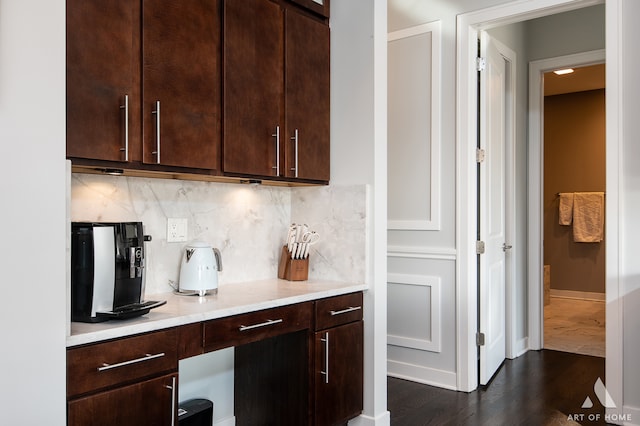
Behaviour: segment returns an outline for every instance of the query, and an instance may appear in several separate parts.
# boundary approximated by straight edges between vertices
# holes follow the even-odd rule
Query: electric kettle
[[[222,271],[222,264],[220,252],[217,248],[213,248],[207,243],[200,241],[194,241],[187,245],[183,254],[180,271],[180,277],[178,285],[178,292],[187,294],[192,292],[200,296],[204,296],[208,293],[217,293],[218,285],[218,271]]]

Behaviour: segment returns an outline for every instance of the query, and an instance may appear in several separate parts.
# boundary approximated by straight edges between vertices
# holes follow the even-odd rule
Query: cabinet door
[[[286,176],[325,181],[329,181],[330,173],[330,33],[328,25],[291,10],[286,11],[286,89],[287,133],[285,138],[287,143],[287,157]]]
[[[139,160],[139,102],[139,5],[129,0],[100,1],[96,0],[66,0],[66,30],[67,152],[68,157],[118,161]]]
[[[136,426],[140,425],[161,426],[177,424],[177,374],[173,374],[100,393],[68,402],[68,426],[111,426],[115,425],[124,426]]]
[[[279,150],[277,145],[284,136],[284,128],[276,129],[283,124],[283,95],[284,91],[283,56],[284,43],[283,28],[283,12],[279,5],[268,0],[226,0],[224,4],[224,113],[223,171],[228,174],[245,174],[261,176],[276,176],[284,174],[284,164],[280,164],[279,154],[283,157],[284,146]],[[280,134],[280,141],[274,135]]]
[[[219,149],[221,134],[221,69],[220,58],[221,20],[218,0],[143,0],[143,138],[144,142],[143,161],[147,163],[205,169],[219,169]]]
[[[363,322],[359,321],[315,333],[315,418],[317,426],[332,425],[343,423],[361,413],[363,404]]]

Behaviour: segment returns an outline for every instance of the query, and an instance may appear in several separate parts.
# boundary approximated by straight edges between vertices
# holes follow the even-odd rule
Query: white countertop
[[[167,300],[166,304],[152,310],[146,315],[126,320],[111,320],[100,323],[89,323],[71,322],[71,334],[66,339],[66,347],[71,347],[141,333],[213,319],[303,302],[317,299],[366,290],[367,286],[363,284],[316,280],[300,281],[291,281],[276,279],[221,285],[217,294],[202,297],[178,295],[170,293],[147,295],[146,300]]]

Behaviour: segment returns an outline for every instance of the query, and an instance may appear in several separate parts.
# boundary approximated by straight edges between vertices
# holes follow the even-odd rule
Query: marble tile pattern
[[[220,284],[275,278],[281,249],[292,219],[313,225],[324,235],[313,254],[310,276],[332,280],[364,282],[366,202],[366,186],[290,188],[193,181],[84,174],[73,174],[71,180],[71,204],[70,215],[72,221],[143,221],[145,233],[152,236],[153,240],[146,244],[146,294],[166,293],[178,281],[181,258],[186,243],[167,243],[167,218],[188,218],[188,240],[202,240],[220,249],[224,270],[218,275]],[[348,246],[342,243],[349,239]]]
[[[345,186],[338,189],[327,187],[298,188],[292,189],[291,215],[292,223],[307,224],[309,228],[320,234],[319,242],[311,247],[309,258],[309,278],[356,282],[364,282],[366,274],[366,251],[367,219],[366,215],[368,199],[367,186]]]
[[[551,297],[551,304],[544,306],[544,348],[561,351],[601,357],[605,357],[605,303],[601,301],[596,301]]]

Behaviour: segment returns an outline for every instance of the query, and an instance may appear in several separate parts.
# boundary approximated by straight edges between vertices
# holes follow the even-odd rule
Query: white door
[[[480,384],[486,385],[504,361],[506,353],[506,328],[505,324],[506,306],[506,269],[505,252],[508,248],[506,244],[505,189],[505,152],[507,97],[507,63],[486,32],[482,32],[480,45],[481,57],[485,59],[485,70],[480,72],[480,149],[484,150],[484,161],[479,162],[479,206],[478,215],[479,237],[484,243],[484,254],[479,255],[479,331],[484,334],[484,343],[480,347]]]

